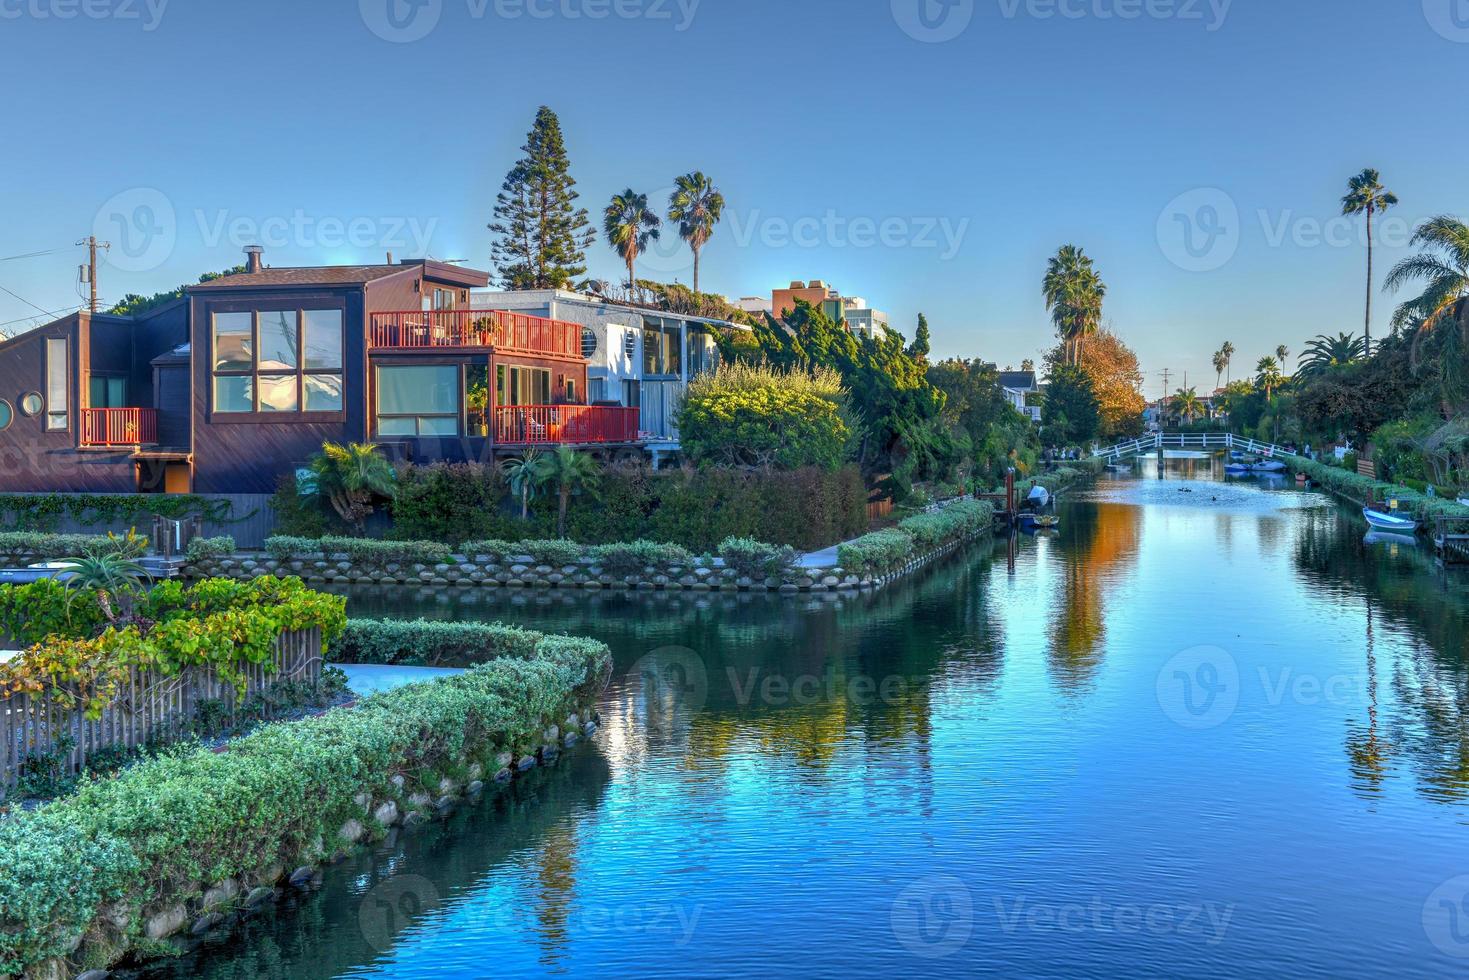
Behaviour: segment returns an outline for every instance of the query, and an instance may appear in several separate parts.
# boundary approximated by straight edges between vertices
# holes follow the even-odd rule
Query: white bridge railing
[[[1294,455],[1279,446],[1230,433],[1179,433],[1158,432],[1094,452],[1093,457],[1113,461],[1165,449],[1201,450],[1233,450],[1268,458]]]

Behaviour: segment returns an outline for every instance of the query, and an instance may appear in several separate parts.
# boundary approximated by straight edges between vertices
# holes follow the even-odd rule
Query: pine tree
[[[931,336],[928,322],[925,315],[920,313],[918,317],[918,323],[914,340],[907,349],[907,354],[917,360],[926,360],[931,352]]]
[[[595,233],[586,210],[573,206],[579,196],[569,172],[569,163],[557,115],[549,107],[541,106],[522,152],[526,155],[508,173],[498,198],[490,231],[497,236],[492,249],[492,260],[504,289],[548,289],[568,286],[586,272],[585,250],[594,242]]]

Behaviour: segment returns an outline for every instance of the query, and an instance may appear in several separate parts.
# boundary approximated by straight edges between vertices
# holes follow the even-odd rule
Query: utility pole
[[[106,242],[99,243],[94,236],[89,236],[76,244],[88,246],[88,263],[86,269],[86,277],[90,290],[88,310],[95,315],[98,306],[97,289],[97,250],[99,245],[105,249],[110,249],[110,243]]]

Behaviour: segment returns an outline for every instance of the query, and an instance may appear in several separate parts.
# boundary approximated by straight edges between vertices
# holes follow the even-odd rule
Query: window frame
[[[343,420],[346,414],[347,312],[343,306],[305,302],[289,303],[277,300],[251,305],[224,304],[211,309],[209,313],[206,363],[211,421],[288,423]],[[293,370],[261,369],[262,316],[290,314],[295,316],[296,363]],[[217,369],[218,317],[243,314],[250,318],[250,368]],[[339,362],[336,368],[309,367],[306,347],[308,314],[336,314],[340,323]],[[307,376],[336,378],[341,391],[341,406],[329,409],[311,409],[308,404]],[[276,410],[261,407],[262,382],[277,382],[287,378],[294,378],[295,400],[293,409]],[[245,411],[219,408],[218,385],[219,379],[243,379],[249,387],[250,408]]]
[[[58,433],[70,431],[71,404],[70,391],[70,361],[71,345],[68,337],[47,337],[44,344],[45,358],[45,392],[42,409],[44,431]],[[61,393],[61,408],[56,410],[54,397],[58,383]],[[59,363],[53,353],[56,344],[60,344],[61,354]]]
[[[461,362],[440,361],[430,362],[413,362],[392,361],[373,365],[372,384],[372,410],[371,427],[376,441],[397,441],[413,439],[456,439],[464,437],[467,427],[466,417],[465,364]],[[452,413],[392,413],[384,414],[381,410],[382,385],[380,379],[383,370],[422,368],[453,369],[457,378],[454,388],[458,408]],[[421,419],[449,418],[454,420],[455,432],[451,434],[431,433],[422,433]],[[382,433],[381,423],[385,418],[390,420],[415,419],[415,434]]]
[[[0,433],[6,430],[13,424],[19,411],[6,399],[0,397],[0,408],[3,408],[4,421],[0,421]]]

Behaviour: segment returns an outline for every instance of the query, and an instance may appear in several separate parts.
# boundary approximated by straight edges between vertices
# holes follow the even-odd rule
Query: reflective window
[[[65,338],[51,338],[46,341],[47,375],[46,398],[46,430],[59,431],[67,429],[69,420],[68,343]]]
[[[462,380],[459,367],[450,365],[429,366],[384,366],[377,369],[376,397],[377,403],[377,430],[380,436],[454,436],[459,434],[460,402]]]
[[[341,370],[343,363],[343,316],[340,310],[317,311],[308,309],[305,313],[305,367],[307,371],[320,370]]]
[[[263,372],[295,371],[300,363],[299,352],[300,332],[297,312],[268,311],[259,313],[259,356],[257,362],[257,370]]]
[[[224,413],[242,413],[254,411],[253,396],[253,379],[249,376],[216,376],[214,383],[214,411]]]
[[[262,413],[339,412],[343,410],[344,331],[342,310],[271,310],[254,312],[217,313],[214,318],[215,411],[227,413],[256,412]]]
[[[126,399],[126,378],[93,375],[89,381],[89,395],[88,406],[92,408],[119,408],[128,407]]]
[[[13,420],[14,412],[12,407],[9,402],[0,399],[0,431],[7,429]]]
[[[20,404],[22,412],[28,416],[36,416],[41,412],[44,406],[44,402],[39,393],[31,392],[24,395],[21,400]]]
[[[251,370],[253,366],[253,316],[249,313],[223,313],[214,315],[214,371],[232,371]]]
[[[341,375],[317,374],[307,374],[304,379],[305,405],[304,410],[310,412],[334,412],[343,410],[343,384]]]
[[[259,400],[259,411],[264,412],[293,412],[298,410],[298,375],[293,374],[280,376],[270,375],[261,375],[258,380]]]

